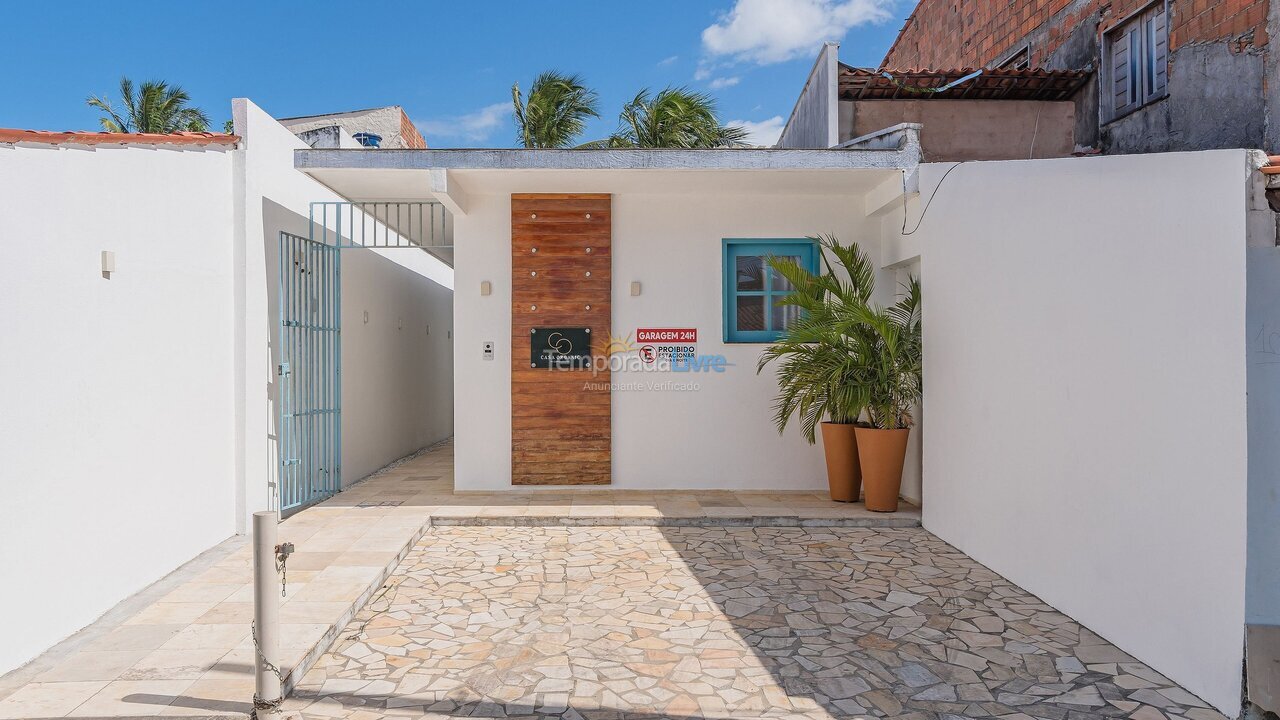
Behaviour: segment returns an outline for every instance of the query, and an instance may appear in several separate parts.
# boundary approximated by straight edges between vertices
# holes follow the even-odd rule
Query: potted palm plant
[[[774,419],[780,433],[784,431],[792,417],[798,417],[807,442],[816,444],[816,429],[820,424],[831,499],[843,502],[857,502],[861,492],[861,469],[854,427],[865,407],[865,398],[857,380],[860,369],[855,349],[861,344],[856,335],[863,331],[857,324],[874,288],[874,266],[856,244],[842,245],[830,235],[810,238],[819,245],[824,271],[816,275],[789,258],[769,258],[769,265],[789,282],[793,292],[779,302],[799,308],[799,315],[781,334],[778,340],[765,350],[757,365],[757,373],[776,359],[779,393],[774,404]],[[838,274],[831,257],[843,272]]]
[[[859,330],[850,334],[857,369],[855,374],[868,422],[855,428],[867,510],[892,512],[897,510],[907,443],[913,420],[911,413],[922,395],[922,368],[921,295],[919,281],[913,278],[903,286],[905,291],[893,306],[875,307],[865,304],[853,311],[852,318]]]

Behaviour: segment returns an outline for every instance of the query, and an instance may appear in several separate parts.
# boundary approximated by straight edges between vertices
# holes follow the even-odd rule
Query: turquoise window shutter
[[[768,257],[790,257],[813,272],[818,272],[818,247],[809,238],[727,238],[722,240],[723,252],[722,286],[723,290],[723,336],[726,343],[772,343],[796,315],[796,308],[777,303],[791,291],[787,282],[768,265]]]

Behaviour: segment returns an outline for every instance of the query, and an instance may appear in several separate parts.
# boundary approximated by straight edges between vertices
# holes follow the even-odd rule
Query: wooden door
[[[611,475],[611,380],[605,350],[609,338],[611,311],[611,196],[607,194],[512,194],[512,481],[514,485],[609,485]],[[594,369],[566,369],[531,367],[532,331],[548,332],[559,328],[590,331]]]

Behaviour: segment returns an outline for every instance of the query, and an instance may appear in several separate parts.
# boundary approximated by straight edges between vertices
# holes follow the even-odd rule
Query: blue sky
[[[0,61],[7,70],[0,102],[0,127],[63,130],[98,129],[97,113],[84,105],[86,96],[105,93],[114,98],[122,74],[137,80],[160,78],[183,86],[219,127],[230,117],[230,98],[246,96],[277,118],[395,104],[402,105],[433,147],[500,147],[514,145],[509,96],[513,81],[525,88],[539,71],[550,68],[580,73],[601,95],[604,118],[591,124],[584,140],[605,136],[615,127],[618,108],[641,88],[684,85],[716,95],[723,120],[745,123],[761,141],[771,141],[788,115],[823,39],[841,41],[840,60],[855,65],[877,65],[915,3],[911,0],[647,0],[641,3],[565,0],[506,2],[260,2],[103,4],[65,0],[55,3],[7,3],[0,29]]]

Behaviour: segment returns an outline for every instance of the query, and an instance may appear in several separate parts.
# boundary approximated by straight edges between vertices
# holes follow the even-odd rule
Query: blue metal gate
[[[452,265],[452,221],[440,203],[420,201],[392,202],[327,201],[311,203],[308,238],[284,232],[280,234],[279,318],[278,421],[279,480],[278,505],[281,515],[292,513],[342,490],[341,463],[341,251],[345,249],[415,249],[429,253]]]
[[[278,450],[280,459],[278,491],[280,512],[283,516],[327,497],[341,490],[340,271],[340,250],[335,245],[281,232],[280,241],[279,317],[280,362],[277,371],[279,417]]]

